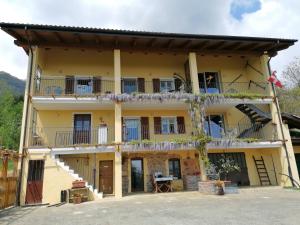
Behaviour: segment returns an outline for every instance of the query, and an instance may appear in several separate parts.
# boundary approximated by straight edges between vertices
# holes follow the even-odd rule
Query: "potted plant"
[[[224,182],[220,180],[217,180],[215,183],[216,190],[216,194],[219,195],[224,195]]]
[[[240,171],[240,167],[235,163],[235,161],[229,158],[221,158],[218,163],[219,165],[218,170],[219,178],[221,174],[224,175],[224,179],[226,182],[228,178],[228,174],[235,171]]]

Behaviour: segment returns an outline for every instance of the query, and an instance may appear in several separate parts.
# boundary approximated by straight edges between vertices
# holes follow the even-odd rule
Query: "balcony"
[[[35,80],[35,87],[34,96],[47,96],[54,97],[69,96],[86,97],[100,95],[113,94],[115,84],[114,80],[104,79],[100,77],[82,77],[80,78],[72,76],[58,77],[59,76],[52,77],[48,76]],[[160,79],[146,80],[143,78],[125,78],[121,80],[121,87],[122,93],[132,94],[137,93],[162,93],[183,92],[187,92],[191,93],[190,85],[187,85],[179,79],[167,78],[169,79]]]
[[[49,147],[53,148],[54,147],[59,148],[77,146],[104,146],[111,145],[114,141],[114,128],[111,126],[107,126],[103,125],[98,127],[99,128],[85,129],[67,128],[63,127],[59,128],[58,127],[38,128],[32,128],[30,134],[31,134],[29,146],[32,147]]]

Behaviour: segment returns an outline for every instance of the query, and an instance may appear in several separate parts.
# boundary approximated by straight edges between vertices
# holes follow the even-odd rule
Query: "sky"
[[[204,0],[0,0],[0,22],[9,22],[61,25],[80,26],[121,29],[154,31],[205,34],[253,36],[300,39],[300,0],[212,0],[208,1]],[[5,71],[21,79],[25,79],[27,70],[27,56],[23,50],[13,44],[13,38],[1,31],[0,34],[0,71]],[[287,50],[281,52],[271,61],[272,69],[277,71],[280,76],[285,67],[296,57],[300,57],[300,44],[298,43]]]

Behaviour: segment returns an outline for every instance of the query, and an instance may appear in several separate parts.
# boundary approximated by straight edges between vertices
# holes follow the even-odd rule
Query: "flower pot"
[[[80,204],[82,199],[81,198],[80,196],[74,196],[73,199],[73,203],[76,204]]]
[[[216,194],[219,195],[224,195],[224,190],[222,186],[216,186]]]

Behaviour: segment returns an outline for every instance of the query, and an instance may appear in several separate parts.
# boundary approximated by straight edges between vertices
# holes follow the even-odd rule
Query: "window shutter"
[[[154,117],[154,133],[157,134],[161,134],[161,117]]]
[[[178,133],[181,134],[185,133],[185,126],[184,117],[177,117],[177,125]]]
[[[148,140],[150,139],[149,130],[149,118],[147,117],[141,117],[141,132],[142,132],[141,134],[142,140],[148,139]]]
[[[159,93],[160,91],[160,79],[153,79],[153,93]]]
[[[93,77],[93,93],[101,93],[101,77]]]
[[[65,81],[65,94],[74,94],[74,76],[66,76]]]
[[[175,86],[175,90],[176,92],[180,91],[180,87],[182,86],[182,80],[177,78],[175,78],[174,82]]]
[[[145,79],[143,78],[138,78],[137,80],[138,88],[138,92],[143,93],[145,93]]]

